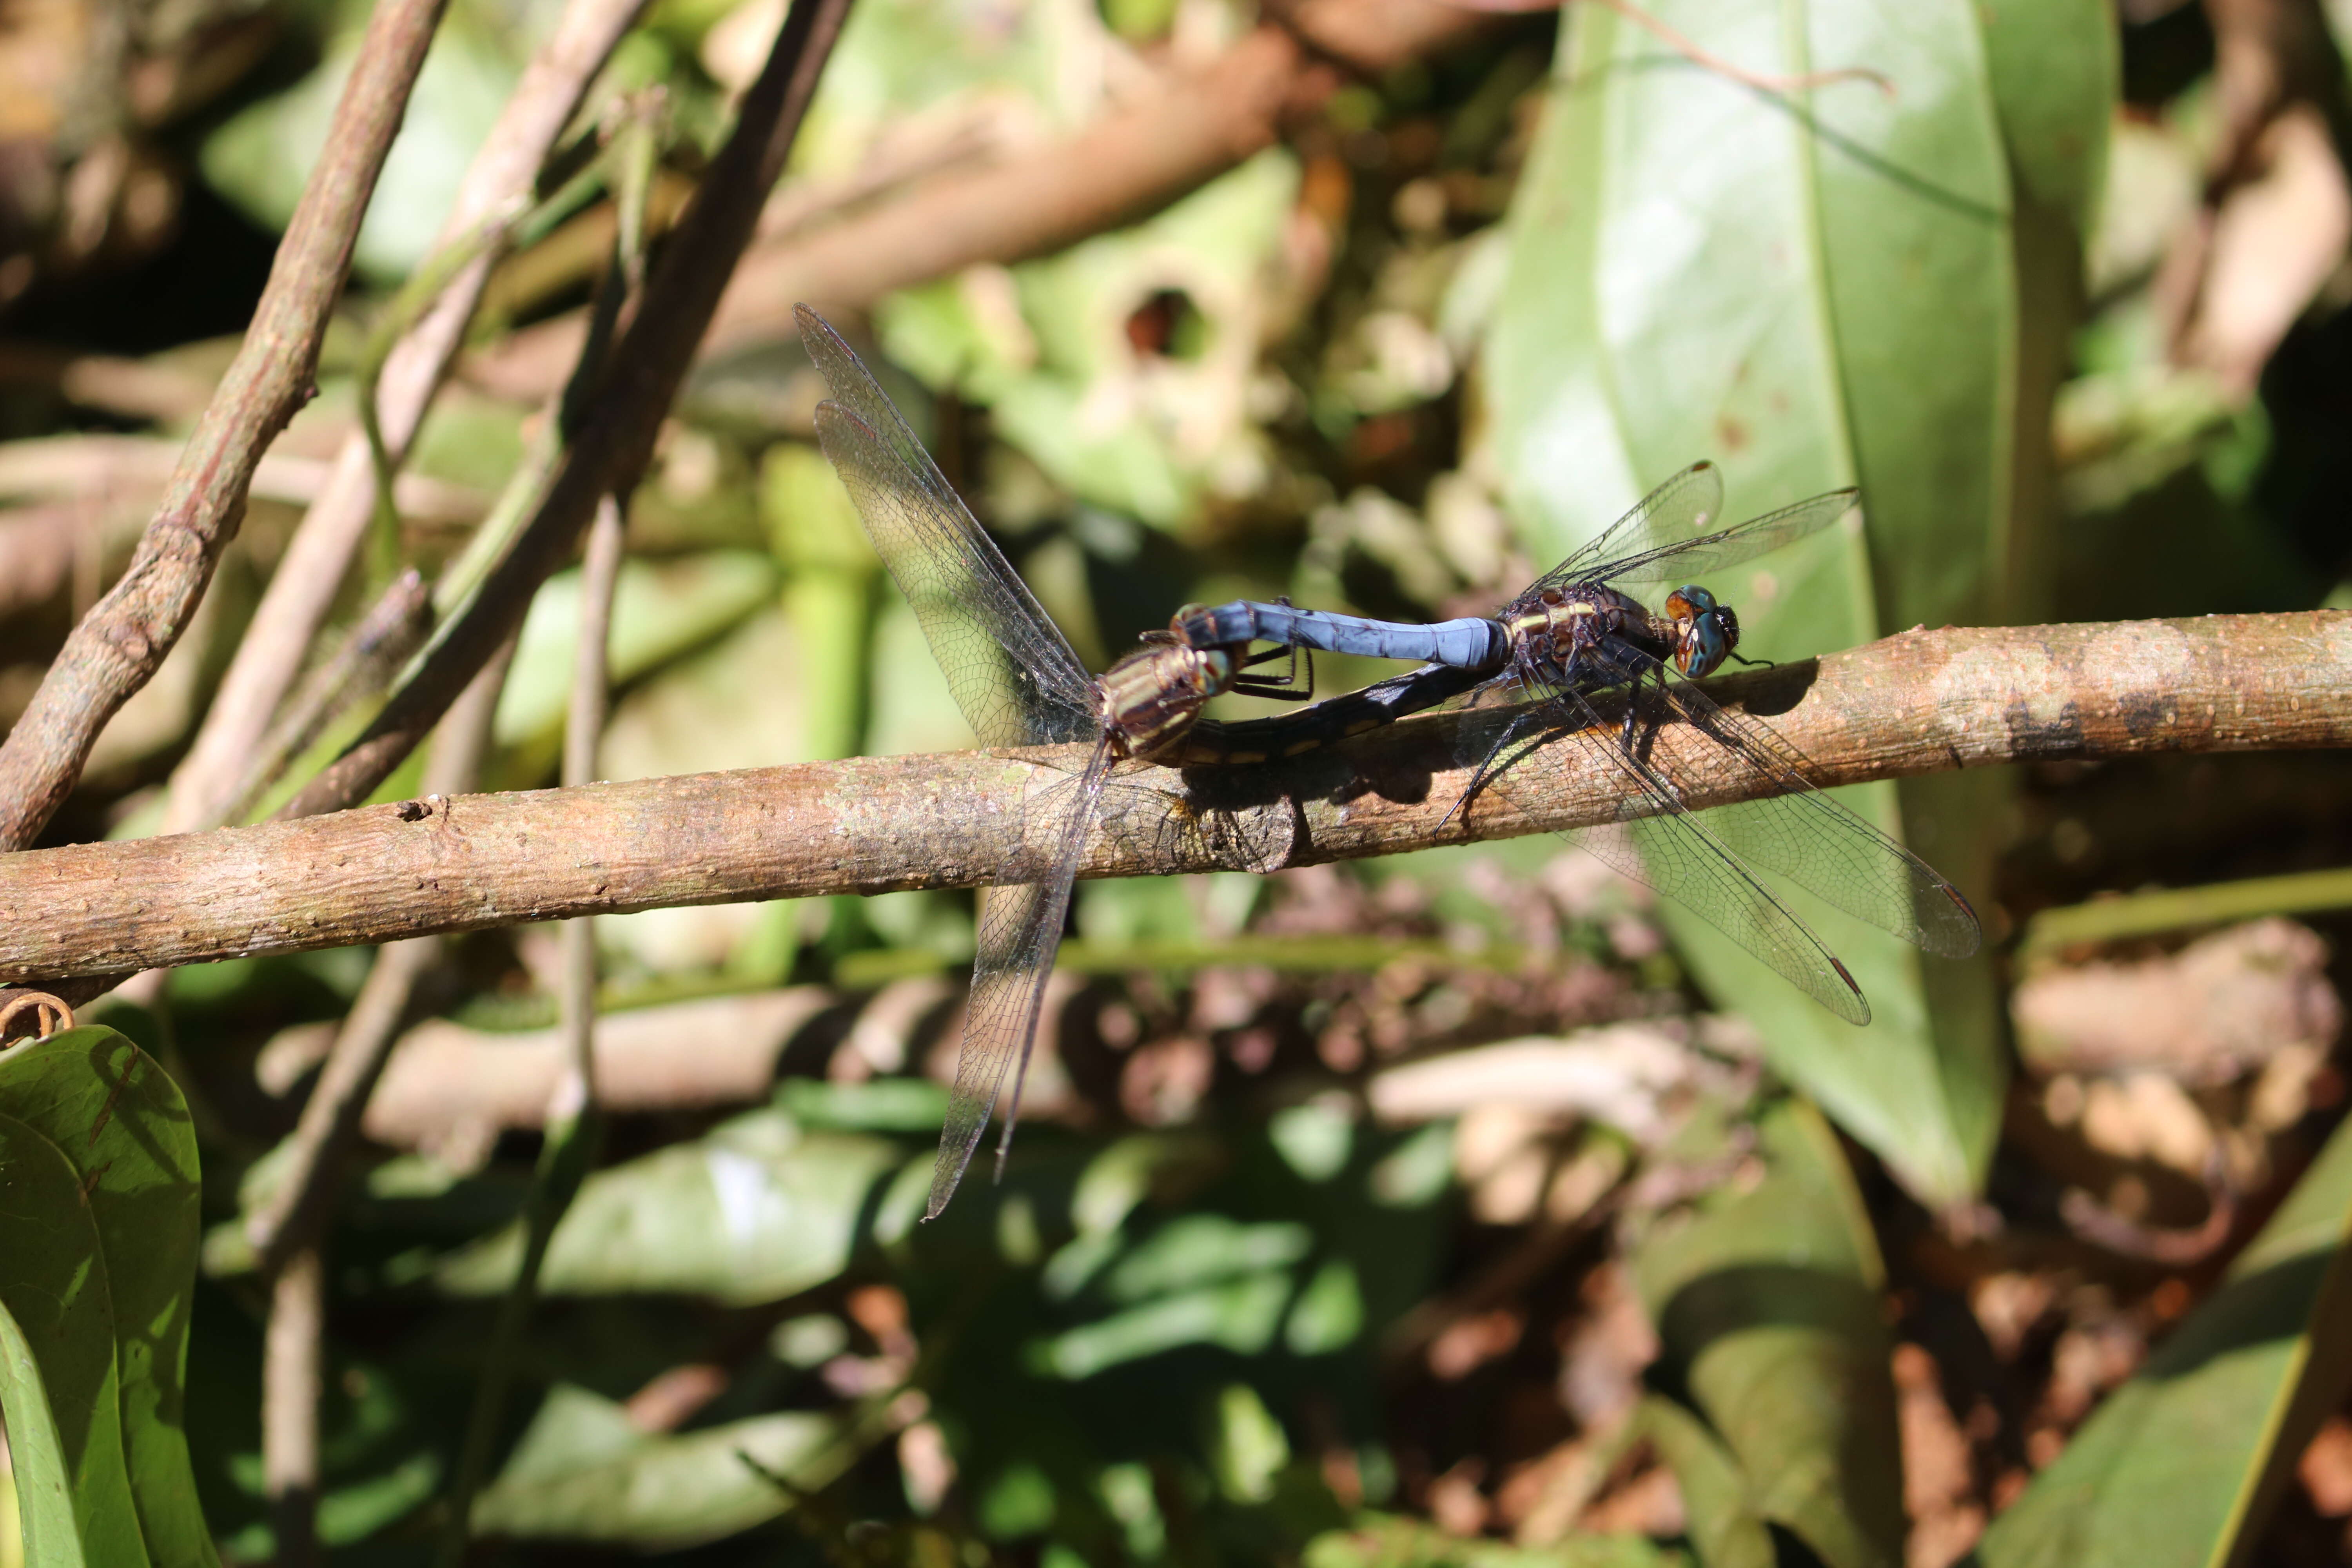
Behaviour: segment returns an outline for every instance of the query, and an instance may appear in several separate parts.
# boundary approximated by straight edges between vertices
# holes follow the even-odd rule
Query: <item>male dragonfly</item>
[[[1202,704],[1223,689],[1294,700],[1308,694],[1293,680],[1248,673],[1283,650],[1249,659],[1243,646],[1195,645],[1161,632],[1098,679],[1088,678],[1072,648],[977,523],[854,352],[811,308],[795,308],[803,342],[833,395],[816,410],[816,430],[891,576],[912,605],[956,700],[983,747],[1079,742],[1093,747],[1081,773],[1053,793],[1050,863],[1027,882],[980,889],[976,961],[957,1071],[925,1217],[935,1217],[950,1201],[998,1103],[1005,1106],[998,1169],[1011,1141],[1030,1050],[1082,850],[1113,763],[1129,756],[1172,765],[1254,762],[1377,726],[1475,687],[1480,674],[1440,662],[1291,715],[1223,725],[1198,718]]]
[[[1250,641],[1452,665],[1481,677],[1462,705],[1512,704],[1494,725],[1464,728],[1463,764],[1474,770],[1464,807],[1485,787],[1537,799],[1597,763],[1617,795],[1614,820],[1564,834],[1620,870],[1686,905],[1835,1014],[1859,1026],[1870,1020],[1869,1004],[1843,962],[1751,869],[1759,865],[1935,955],[1967,957],[1981,941],[1975,913],[1949,882],[1890,837],[1815,788],[1802,753],[1754,716],[1723,709],[1692,682],[1738,658],[1737,614],[1690,578],[1748,560],[1817,531],[1853,510],[1856,490],[1835,490],[1727,529],[1710,531],[1723,500],[1719,471],[1704,461],[1676,475],[1493,616],[1421,625],[1382,622],[1245,601],[1180,614],[1175,630],[1187,643],[1242,658]],[[1679,583],[1654,614],[1619,585]],[[1693,815],[1684,796],[1773,791]]]

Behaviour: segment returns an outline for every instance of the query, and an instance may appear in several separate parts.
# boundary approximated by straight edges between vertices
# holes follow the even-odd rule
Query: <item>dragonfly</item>
[[[1498,709],[1495,722],[1463,727],[1459,762],[1473,773],[1456,809],[1466,811],[1483,788],[1536,800],[1602,775],[1615,797],[1612,819],[1563,835],[1630,877],[1685,905],[1837,1016],[1859,1026],[1871,1019],[1868,1001],[1843,962],[1755,871],[1759,866],[1935,955],[1966,958],[1980,945],[1979,922],[1959,890],[1903,846],[1816,788],[1802,752],[1756,717],[1719,706],[1695,682],[1741,658],[1737,611],[1690,579],[1752,559],[1817,532],[1853,510],[1859,492],[1836,489],[1728,528],[1715,528],[1723,502],[1719,470],[1704,461],[1678,473],[1494,615],[1420,625],[1376,621],[1247,600],[1179,613],[1176,633],[1192,646],[1215,645],[1237,659],[1253,641],[1454,666],[1479,678],[1458,706]],[[1655,613],[1626,588],[1675,584]],[[1685,795],[1756,795],[1694,813]]]
[[[1223,690],[1298,700],[1311,694],[1311,665],[1302,686],[1292,644],[1251,658],[1243,645],[1189,642],[1171,626],[1097,678],[1090,678],[1066,638],[961,501],[857,355],[813,309],[795,307],[803,343],[832,394],[815,411],[820,445],[842,479],[888,573],[913,608],[953,696],[983,747],[1079,743],[1092,748],[1075,779],[1051,792],[1046,864],[1021,882],[980,889],[975,965],[957,1068],[925,1217],[937,1217],[953,1195],[997,1107],[1004,1108],[997,1165],[1000,1177],[1016,1120],[1024,1079],[1085,841],[1114,764],[1127,758],[1173,766],[1251,763],[1320,746],[1456,697],[1480,682],[1480,673],[1442,661],[1288,715],[1223,724],[1200,718],[1202,706]],[[1286,651],[1294,658],[1281,676],[1252,672]]]

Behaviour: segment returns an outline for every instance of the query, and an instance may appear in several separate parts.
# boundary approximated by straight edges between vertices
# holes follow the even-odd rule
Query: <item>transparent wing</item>
[[[1697,581],[1710,573],[1761,555],[1817,531],[1845,515],[1856,503],[1860,491],[1850,488],[1820,495],[1715,533],[1677,544],[1659,546],[1625,559],[1602,562],[1587,568],[1588,579],[1627,584]]]
[[[1531,585],[1528,595],[1567,584],[1596,580],[1593,563],[1652,554],[1698,536],[1721,517],[1723,495],[1720,472],[1712,462],[1701,460],[1663,482],[1606,530]]]
[[[814,310],[796,307],[803,342],[834,396],[815,416],[820,443],[843,479],[887,570],[914,609],[956,700],[983,746],[1019,745],[1093,739],[1100,730],[1090,681],[1069,645],[950,488],[884,393],[852,351]]]
[[[1601,654],[1619,673],[1641,673],[1650,710],[1664,709],[1653,732],[1636,717],[1637,742],[1651,733],[1663,767],[1682,794],[1701,795],[1769,788],[1782,793],[1707,808],[1704,818],[1717,839],[1741,858],[1788,878],[1833,906],[1938,956],[1960,958],[1976,952],[1981,940],[1979,921],[1964,898],[1948,880],[1893,838],[1814,787],[1811,767],[1801,752],[1761,721],[1721,707],[1696,686],[1664,669],[1646,654],[1614,640]]]
[[[1097,813],[1111,761],[1108,736],[1102,737],[1070,797],[1049,875],[1036,883],[981,889],[975,970],[960,1047],[955,1084],[942,1131],[925,1219],[937,1217],[950,1200],[1001,1099],[1006,1109],[998,1157],[1000,1173],[1017,1118],[1025,1070],[1084,844]],[[1005,1083],[1008,1070],[1013,1074],[1008,1096]]]
[[[1654,763],[1659,746],[1640,744],[1629,754],[1617,722],[1604,717],[1581,692],[1558,686],[1530,686],[1543,698],[1519,711],[1500,742],[1470,743],[1488,754],[1464,757],[1487,776],[1478,787],[1532,802],[1572,789],[1590,789],[1596,775],[1616,795],[1617,819],[1561,835],[1623,873],[1685,905],[1833,1013],[1859,1026],[1870,1020],[1868,1003],[1840,961],[1702,822],[1682,807],[1674,786]]]

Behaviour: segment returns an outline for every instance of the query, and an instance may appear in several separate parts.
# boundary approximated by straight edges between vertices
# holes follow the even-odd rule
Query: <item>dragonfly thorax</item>
[[[1224,647],[1195,648],[1157,637],[1115,664],[1095,681],[1100,720],[1122,755],[1145,758],[1181,739],[1194,725],[1206,701],[1231,687],[1239,669],[1238,650]]]
[[[1547,589],[1504,611],[1500,617],[1519,657],[1540,666],[1574,667],[1577,654],[1615,636],[1647,640],[1654,619],[1639,602],[1624,593],[1596,582]]]

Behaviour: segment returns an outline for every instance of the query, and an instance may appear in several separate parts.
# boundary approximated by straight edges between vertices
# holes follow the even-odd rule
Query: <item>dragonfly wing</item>
[[[1654,730],[1654,748],[1684,791],[1736,793],[1769,789],[1780,793],[1708,808],[1704,816],[1718,839],[1748,861],[1786,877],[1832,905],[1938,956],[1963,958],[1978,951],[1980,929],[1970,906],[1948,880],[1899,843],[1812,785],[1812,766],[1798,749],[1759,720],[1719,706],[1705,691],[1668,671],[1664,686],[1664,721]],[[1659,665],[1645,655],[1622,646],[1612,650],[1620,664],[1646,669],[1646,690],[1656,693]]]
[[[1712,462],[1700,461],[1665,480],[1602,532],[1532,584],[1521,599],[1548,588],[1599,578],[1594,563],[1654,553],[1701,535],[1721,517],[1723,493],[1720,472]]]
[[[1004,1105],[1004,1121],[998,1154],[999,1173],[1015,1125],[1025,1073],[1084,844],[1096,816],[1112,759],[1107,736],[1099,741],[1085,773],[1076,782],[1051,869],[1041,881],[980,889],[976,963],[960,1047],[955,1084],[944,1123],[925,1219],[938,1216],[952,1196],[997,1106]]]
[[[1628,584],[1695,582],[1713,572],[1756,558],[1822,530],[1851,511],[1859,498],[1859,491],[1850,488],[1817,496],[1727,529],[1679,544],[1663,545],[1623,559],[1606,562],[1591,568],[1590,575],[1598,580]]]
[[[1616,795],[1617,819],[1562,835],[1614,868],[1685,906],[1839,1016],[1860,1026],[1870,1021],[1868,1003],[1837,956],[1698,818],[1683,808],[1674,785],[1649,759],[1638,724],[1634,752],[1627,752],[1618,722],[1605,718],[1582,693],[1552,684],[1517,722],[1510,753],[1464,759],[1492,767],[1490,788],[1533,803],[1571,789],[1590,790],[1596,773]]]
[[[961,502],[861,361],[814,310],[797,307],[803,342],[834,395],[815,416],[820,442],[851,494],[876,549],[916,613],[952,692],[982,745],[1016,745],[1092,739],[1100,729],[1089,680],[1070,646]]]

